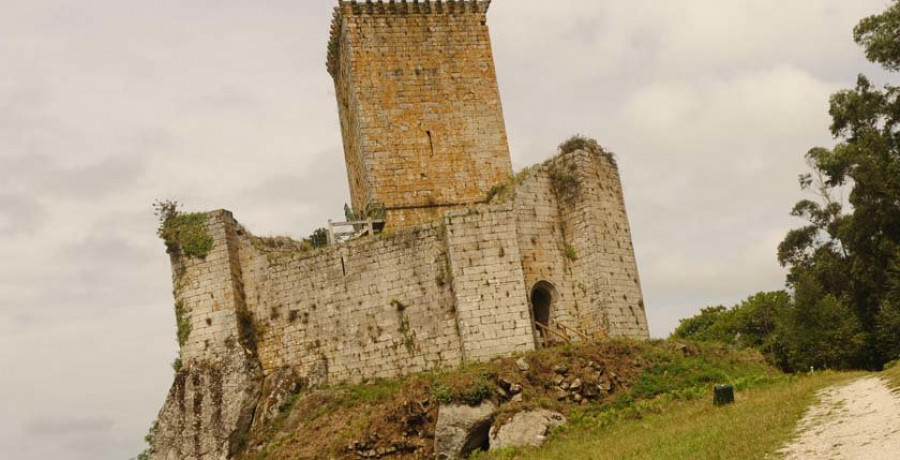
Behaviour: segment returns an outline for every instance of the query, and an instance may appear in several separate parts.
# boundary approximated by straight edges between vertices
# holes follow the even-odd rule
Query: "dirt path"
[[[809,410],[799,425],[799,437],[789,445],[781,450],[788,460],[835,459],[895,460],[900,459],[900,395],[891,392],[883,380],[875,377],[859,379],[847,385],[827,388],[820,393],[821,401]]]

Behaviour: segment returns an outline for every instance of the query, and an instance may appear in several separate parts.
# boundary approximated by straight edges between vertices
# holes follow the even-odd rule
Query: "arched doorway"
[[[531,300],[532,316],[534,322],[542,326],[549,327],[554,303],[556,299],[556,288],[550,283],[546,281],[540,281],[534,285],[531,291],[530,300]],[[546,332],[540,327],[535,324],[536,332],[536,337],[542,344],[546,337]]]

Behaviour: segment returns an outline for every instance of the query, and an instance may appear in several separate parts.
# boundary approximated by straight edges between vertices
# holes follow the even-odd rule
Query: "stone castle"
[[[211,243],[201,255],[182,250],[178,241],[169,241],[179,333],[181,367],[160,416],[151,459],[229,459],[247,431],[271,418],[286,395],[301,387],[384,378],[532,350],[556,342],[618,337],[647,338],[649,333],[616,161],[593,142],[577,138],[546,162],[513,175],[486,17],[490,0],[393,1],[337,2],[326,64],[335,84],[353,210],[370,220],[353,224],[355,235],[314,250],[302,242],[252,236],[225,210],[199,215],[200,234]]]

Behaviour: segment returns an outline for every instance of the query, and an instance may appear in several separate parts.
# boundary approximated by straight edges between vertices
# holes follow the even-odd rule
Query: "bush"
[[[599,155],[604,157],[615,164],[615,155],[612,153],[607,151],[594,139],[583,136],[577,133],[559,145],[559,150],[561,154],[565,154],[580,150],[588,152],[595,155]]]
[[[213,246],[214,242],[208,231],[206,224],[208,216],[204,213],[192,213],[184,214],[179,211],[180,203],[169,200],[154,202],[155,215],[160,219],[160,226],[157,232],[158,236],[164,241],[170,253],[180,253],[188,257],[205,258]]]

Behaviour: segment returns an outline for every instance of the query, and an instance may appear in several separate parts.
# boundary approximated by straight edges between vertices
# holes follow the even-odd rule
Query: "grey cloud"
[[[24,195],[4,193],[0,192],[0,236],[14,236],[22,234],[30,234],[35,232],[43,225],[46,220],[46,207],[41,203],[35,199]]]
[[[87,435],[107,432],[112,428],[114,424],[112,419],[103,416],[89,417],[77,417],[61,416],[59,417],[47,417],[34,420],[28,424],[26,430],[28,434],[39,436],[53,437],[75,435]]]
[[[59,165],[60,159],[46,155],[29,155],[4,159],[0,158],[0,169],[4,170],[7,177],[7,188],[25,190],[35,194],[45,194],[64,199],[100,199],[135,185],[145,171],[145,163],[143,158],[136,155],[117,154],[83,166],[65,167]]]
[[[289,233],[299,238],[308,235],[316,228],[324,226],[328,219],[343,219],[343,205],[350,202],[342,149],[332,148],[317,154],[310,159],[307,168],[296,174],[282,174],[269,177],[235,196],[233,202],[237,218],[251,227],[265,233],[279,230],[264,227],[260,224],[270,220],[272,215],[279,215],[288,223],[281,228],[294,229]]]

